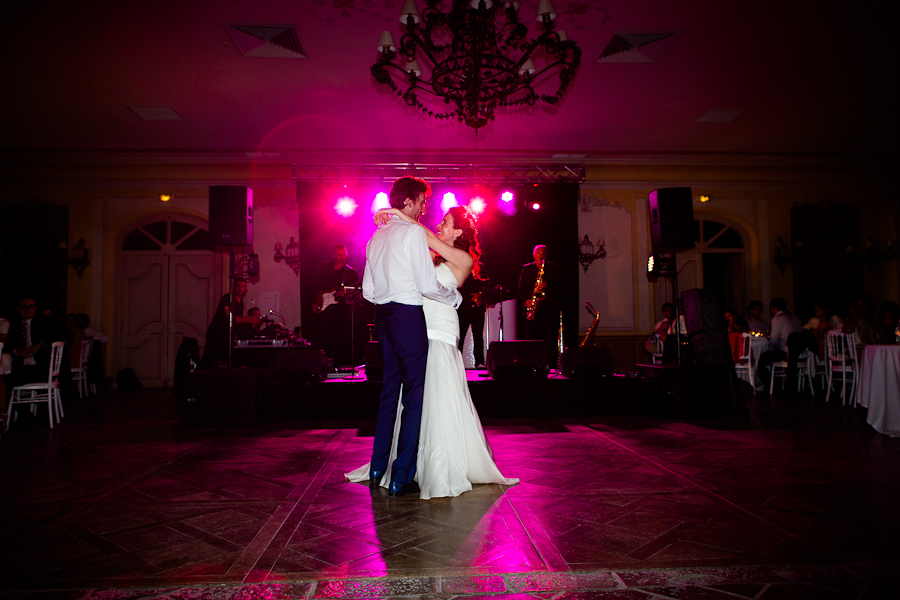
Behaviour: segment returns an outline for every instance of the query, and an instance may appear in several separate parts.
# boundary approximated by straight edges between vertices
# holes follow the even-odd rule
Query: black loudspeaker
[[[276,350],[273,367],[273,371],[276,376],[282,379],[307,380],[324,380],[327,360],[324,350],[311,347],[295,347]]]
[[[514,340],[492,342],[487,352],[487,366],[490,377],[495,380],[523,378],[546,377],[549,371],[547,342],[543,340]]]
[[[733,361],[722,314],[719,308],[716,294],[712,291],[700,289],[691,289],[682,293],[685,323],[689,337],[697,362],[702,365],[718,367],[733,367]]]
[[[214,247],[219,247],[231,245],[240,246],[252,246],[253,240],[253,190],[245,186],[209,186],[209,232],[211,243]]]
[[[249,369],[241,371],[199,371],[185,374],[180,404],[182,411],[182,422],[184,426],[252,425],[256,423],[257,405],[261,398],[262,385],[261,372]]]
[[[367,380],[376,382],[382,380],[383,372],[383,359],[379,341],[370,341],[366,343],[364,356],[365,360],[365,372]]]
[[[694,224],[691,188],[682,187],[680,188],[662,188],[651,192],[649,197],[651,230],[653,246],[663,251],[671,250],[672,248],[685,249],[694,247]]]
[[[560,357],[559,367],[565,377],[571,379],[602,377],[612,374],[612,359],[610,351],[606,345],[582,347],[578,346],[566,348]]]

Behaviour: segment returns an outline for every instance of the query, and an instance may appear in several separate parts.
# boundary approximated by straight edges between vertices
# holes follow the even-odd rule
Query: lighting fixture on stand
[[[586,233],[583,238],[579,243],[579,261],[584,270],[585,273],[592,262],[597,259],[605,259],[607,254],[604,247],[604,240],[601,238],[598,243],[598,249],[594,252],[594,245],[589,239],[588,235]]]
[[[286,248],[283,249],[281,243],[275,243],[275,250],[274,259],[276,263],[284,261],[295,273],[295,275],[299,275],[300,267],[300,251],[299,246],[292,236],[289,243]]]
[[[519,19],[517,2],[495,2],[491,0],[454,0],[449,14],[438,9],[441,0],[426,0],[427,7],[420,14],[413,0],[405,0],[400,18],[405,28],[398,48],[390,31],[383,31],[377,48],[381,54],[370,70],[377,83],[387,84],[406,104],[440,120],[454,118],[477,130],[493,120],[496,107],[534,105],[538,100],[551,105],[557,104],[572,81],[581,59],[581,49],[561,30],[555,31],[553,22],[558,15],[550,0],[540,0],[536,20],[541,23],[541,32],[535,39],[527,40],[528,29]],[[558,71],[559,84],[554,94],[538,93],[533,86]],[[450,107],[446,112],[435,111],[420,100],[419,93],[429,94]],[[535,62],[546,65],[539,70]]]

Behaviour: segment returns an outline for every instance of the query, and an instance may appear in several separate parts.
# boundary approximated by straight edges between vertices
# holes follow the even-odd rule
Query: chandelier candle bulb
[[[397,48],[392,34],[390,31],[382,31],[378,46],[378,50],[383,53],[388,51],[392,52],[396,52]]]
[[[399,20],[402,24],[406,25],[408,21],[408,17],[412,16],[414,24],[418,24],[421,19],[420,14],[414,0],[405,0]]]
[[[550,21],[555,20],[557,16],[556,10],[554,6],[550,0],[540,0],[538,8],[538,12],[537,21],[543,21],[546,16]]]
[[[536,70],[533,60],[529,58],[525,62],[519,69],[519,74],[524,75],[527,73],[529,76],[534,74]]]

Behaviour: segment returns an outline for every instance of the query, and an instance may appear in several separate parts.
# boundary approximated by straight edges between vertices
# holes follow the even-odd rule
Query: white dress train
[[[456,496],[472,489],[472,484],[496,483],[506,485],[516,485],[520,480],[503,477],[494,461],[492,449],[485,436],[468,388],[462,356],[457,348],[459,324],[456,310],[450,306],[425,298],[423,304],[428,336],[428,351],[421,425],[415,481],[420,485],[420,499]],[[444,285],[458,287],[458,282],[445,262],[437,267],[437,279]],[[351,482],[367,482],[370,468],[369,463],[345,475]],[[389,466],[396,457],[396,446],[402,407],[401,403],[397,416],[389,462]],[[390,481],[390,466],[380,484],[386,488]]]

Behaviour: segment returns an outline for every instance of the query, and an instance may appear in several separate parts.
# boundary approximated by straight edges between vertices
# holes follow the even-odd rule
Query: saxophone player
[[[524,339],[538,339],[547,341],[550,364],[556,365],[556,348],[559,325],[560,297],[559,299],[557,265],[547,260],[550,252],[544,244],[535,245],[532,255],[535,261],[523,265],[518,282],[518,294],[520,309],[524,324]]]

